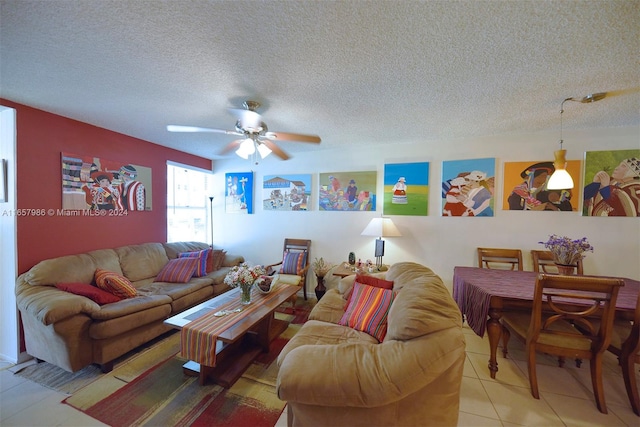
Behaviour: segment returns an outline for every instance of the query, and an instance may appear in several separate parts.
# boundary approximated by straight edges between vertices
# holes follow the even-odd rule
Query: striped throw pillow
[[[96,284],[99,288],[109,292],[123,299],[135,297],[138,294],[135,288],[127,278],[116,273],[97,268],[94,274],[94,277]]]
[[[181,283],[188,283],[194,274],[198,265],[199,259],[197,258],[190,258],[178,258],[170,260],[163,268],[154,281],[158,282]]]
[[[306,252],[284,252],[283,256],[283,260],[281,268],[280,273],[285,274],[289,274],[300,275],[306,263]]]
[[[339,322],[339,324],[364,332],[376,338],[379,342],[383,341],[387,331],[387,321],[388,313],[395,296],[393,290],[380,288],[362,284],[355,281],[351,299],[344,314]]]
[[[205,249],[205,250],[190,252],[179,253],[178,258],[197,258],[198,260],[197,266],[194,275],[196,277],[201,277],[206,276],[207,272],[207,261],[209,254],[213,251],[210,249]]]

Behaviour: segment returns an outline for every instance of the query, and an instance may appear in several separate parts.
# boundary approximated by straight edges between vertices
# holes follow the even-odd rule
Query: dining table
[[[504,270],[473,267],[458,266],[454,267],[453,285],[453,296],[460,309],[463,316],[468,325],[478,336],[483,337],[486,331],[488,335],[490,347],[490,357],[488,365],[491,377],[495,379],[498,368],[496,357],[498,345],[502,334],[502,327],[500,320],[504,311],[519,309],[531,309],[532,305],[535,285],[539,273],[532,271]],[[616,304],[616,316],[625,318],[632,319],[637,303],[640,290],[640,281],[627,278],[622,278],[624,282],[618,293]]]

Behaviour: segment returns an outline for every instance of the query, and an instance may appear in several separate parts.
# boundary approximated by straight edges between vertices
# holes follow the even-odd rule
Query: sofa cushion
[[[385,340],[408,340],[452,327],[460,328],[462,324],[462,316],[448,289],[444,285],[441,279],[429,268],[413,263],[402,263],[404,271],[394,276],[395,290],[400,286],[388,315],[388,326]],[[399,264],[394,264],[389,270],[390,272]]]
[[[355,282],[352,293],[351,299],[344,314],[339,323],[341,325],[347,326],[369,334],[381,342],[383,341],[387,330],[387,315],[394,299],[394,292],[389,289],[385,289],[362,284]]]
[[[219,270],[223,265],[225,261],[226,253],[226,251],[217,249],[212,250],[212,269],[208,272]]]
[[[120,301],[122,298],[116,295],[89,284],[81,283],[59,283],[55,285],[58,289],[78,295],[87,297],[99,304],[106,304]]]
[[[92,282],[95,271],[97,267],[94,260],[87,254],[80,254],[76,255],[70,255],[42,261],[31,268],[24,276],[25,282],[31,285],[54,285],[58,283],[84,283],[88,284]]]
[[[193,276],[198,277],[204,277],[207,273],[207,259],[212,252],[211,248],[199,251],[179,253],[178,258],[194,258],[198,259],[198,263]]]
[[[159,273],[155,280],[159,282],[180,283],[186,283],[193,277],[199,262],[199,258],[178,258],[174,259],[171,259]]]
[[[123,299],[136,297],[137,293],[135,288],[127,278],[116,273],[101,269],[96,269],[95,274],[95,282],[98,287]]]
[[[285,251],[283,255],[283,259],[281,268],[279,273],[287,274],[300,275],[305,266],[307,253],[303,252],[293,252]]]
[[[114,249],[119,256],[122,272],[130,281],[136,281],[157,276],[169,259],[162,244],[158,243],[145,243],[147,244],[131,245]]]

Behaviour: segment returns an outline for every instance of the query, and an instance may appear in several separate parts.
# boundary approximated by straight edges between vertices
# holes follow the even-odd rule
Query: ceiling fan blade
[[[234,109],[230,108],[228,111],[237,118],[240,122],[243,128],[256,128],[260,127],[262,120],[261,115],[254,111],[243,109]]]
[[[267,139],[263,139],[259,142],[265,145],[275,154],[283,160],[287,160],[291,157],[281,149],[275,144]]]
[[[312,143],[320,143],[321,139],[318,135],[310,135],[296,134],[280,132],[266,132],[264,136],[271,140],[292,141]]]
[[[244,141],[244,139],[240,139],[231,142],[222,149],[219,154],[222,155],[226,154],[235,149]]]
[[[218,133],[239,135],[239,133],[235,131],[231,131],[222,129],[218,129],[199,127],[193,126],[171,125],[167,125],[167,131],[172,132],[199,132]]]

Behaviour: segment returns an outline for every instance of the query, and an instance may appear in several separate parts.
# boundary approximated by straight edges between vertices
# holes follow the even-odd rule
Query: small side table
[[[347,276],[356,274],[355,267],[345,262],[343,262],[337,267],[332,271],[332,274],[339,277],[343,278]]]

